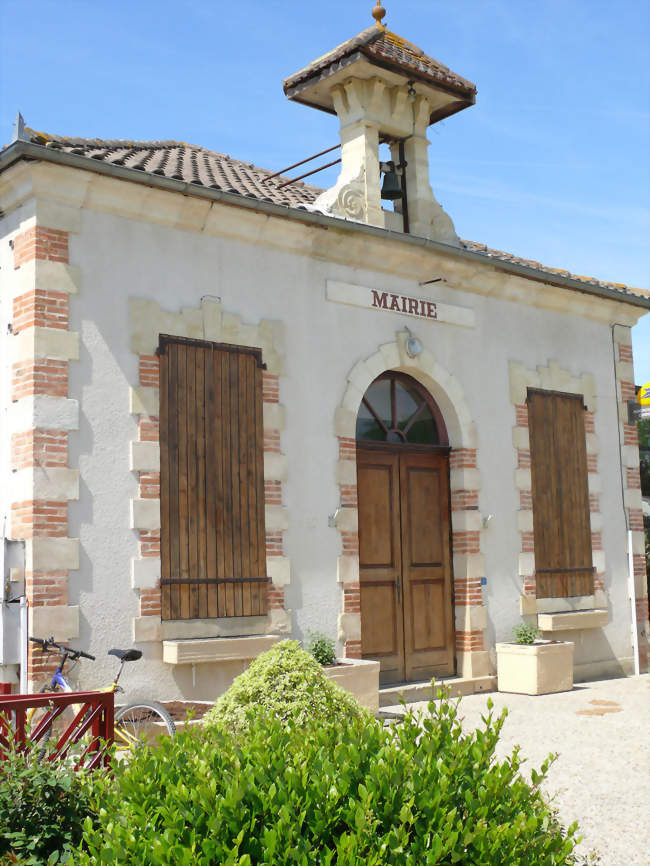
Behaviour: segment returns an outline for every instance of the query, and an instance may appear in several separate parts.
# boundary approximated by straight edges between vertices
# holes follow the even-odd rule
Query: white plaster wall
[[[326,520],[339,504],[335,473],[338,449],[332,421],[350,369],[407,324],[446,369],[459,379],[477,428],[482,512],[496,515],[484,535],[487,577],[488,643],[508,637],[519,616],[520,579],[517,566],[521,543],[515,519],[519,504],[514,484],[515,454],[511,439],[515,413],[509,398],[508,361],[515,360],[532,369],[553,359],[576,375],[589,371],[595,377],[598,395],[596,422],[601,444],[599,468],[603,481],[602,508],[611,624],[595,636],[583,631],[575,661],[631,655],[626,590],[626,545],[618,462],[618,437],[612,352],[608,325],[438,286],[420,288],[415,282],[247,244],[157,226],[83,210],[81,234],[70,235],[70,261],[83,269],[83,292],[71,298],[70,329],[81,333],[80,363],[70,365],[70,395],[81,401],[80,430],[70,434],[70,465],[81,470],[80,500],[70,503],[70,536],[81,538],[81,569],[70,574],[70,604],[81,604],[80,645],[98,656],[97,664],[84,666],[83,685],[92,686],[104,681],[115,667],[104,655],[111,646],[126,647],[132,645],[131,622],[140,605],[130,583],[130,559],[137,554],[137,534],[129,528],[129,503],[138,483],[129,469],[129,443],[136,438],[136,418],[129,414],[128,386],[138,384],[137,357],[130,350],[129,297],[151,298],[173,313],[184,307],[198,307],[203,294],[220,296],[224,310],[255,324],[262,318],[282,320],[286,326],[286,368],[281,380],[281,402],[286,406],[287,428],[282,435],[282,450],[290,460],[285,505],[289,507],[290,529],[285,535],[285,552],[292,560],[292,582],[287,591],[287,607],[293,610],[294,637],[302,638],[308,630],[321,630],[335,636],[340,594],[335,576],[340,537]],[[476,313],[475,330],[325,302],[326,279],[341,280],[472,307]],[[142,644],[147,663],[137,663],[126,673],[127,690],[166,697],[179,691],[208,698],[223,689],[224,671],[201,665],[193,688],[190,669],[162,665],[160,645]],[[237,663],[226,676],[242,669]]]

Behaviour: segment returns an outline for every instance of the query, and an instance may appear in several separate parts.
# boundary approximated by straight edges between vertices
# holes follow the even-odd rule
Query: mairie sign
[[[638,402],[643,406],[650,406],[650,382],[648,382],[642,385],[638,394]]]
[[[329,301],[380,311],[390,312],[427,320],[443,322],[471,328],[475,327],[475,314],[473,309],[439,302],[432,299],[391,292],[386,290],[327,280],[326,296]]]

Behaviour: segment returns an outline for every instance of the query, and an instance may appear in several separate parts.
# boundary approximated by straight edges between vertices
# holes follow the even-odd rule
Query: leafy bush
[[[248,727],[250,713],[262,713],[283,723],[302,726],[310,722],[319,721],[345,726],[350,720],[367,715],[353,697],[328,680],[319,664],[294,641],[286,640],[277,644],[257,658],[244,673],[237,677],[228,691],[217,700],[214,707],[203,719],[206,725],[221,724],[229,728],[244,730]]]
[[[145,863],[149,866],[255,866],[291,864],[318,864],[344,866],[416,866],[459,863],[475,866],[548,866],[574,863],[575,826],[564,834],[538,791],[550,761],[526,783],[521,775],[518,751],[500,763],[493,756],[505,715],[495,720],[489,711],[481,730],[463,735],[455,704],[445,700],[429,705],[431,717],[421,721],[409,714],[401,727],[389,731],[368,717],[351,718],[346,725],[316,723],[307,730],[259,715],[251,718],[246,739],[222,727],[192,729],[162,741],[157,750],[138,750],[130,762],[116,766],[114,786],[104,786],[97,796],[98,828],[88,822],[77,864]]]
[[[335,644],[333,640],[324,634],[320,633],[309,633],[309,637],[306,649],[322,667],[335,664],[336,660]]]
[[[540,633],[536,626],[526,623],[521,623],[513,629],[513,634],[515,639],[515,643],[530,645],[534,643],[539,638]]]
[[[31,747],[21,753],[11,744],[5,760],[0,762],[0,863],[38,864],[67,862],[70,851],[76,847],[82,835],[82,825],[89,812],[89,794],[87,782],[83,774],[75,773],[71,762],[51,762],[43,760],[42,747]]]

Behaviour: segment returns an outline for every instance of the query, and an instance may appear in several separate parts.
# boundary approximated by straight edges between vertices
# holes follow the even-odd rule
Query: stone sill
[[[279,635],[265,635],[261,636],[251,636],[220,638],[163,640],[163,662],[174,665],[239,661],[245,661],[253,659],[270,648],[281,639]]]
[[[603,609],[587,610],[555,613],[539,614],[537,618],[539,630],[543,632],[554,632],[600,628],[605,627],[608,623],[608,611]]]

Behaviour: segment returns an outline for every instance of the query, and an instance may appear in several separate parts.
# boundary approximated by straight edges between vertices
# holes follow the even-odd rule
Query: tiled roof
[[[283,206],[302,208],[314,202],[322,190],[297,182],[281,190],[279,186],[290,178],[278,177],[266,183],[261,182],[273,172],[213,151],[177,141],[149,141],[105,140],[61,137],[42,133],[26,128],[25,132],[32,143],[43,145],[50,149],[78,155],[102,162],[200,185],[204,187],[228,192]]]
[[[284,85],[285,93],[305,81],[335,65],[344,58],[359,51],[382,65],[394,66],[417,78],[427,80],[434,84],[444,85],[460,92],[466,96],[473,96],[477,90],[473,83],[451,71],[448,67],[426,54],[418,47],[388,30],[378,26],[373,26],[344,43],[285,80]]]
[[[25,132],[31,142],[48,148],[82,156],[92,160],[169,178],[282,206],[314,211],[313,204],[324,190],[300,181],[282,189],[277,188],[289,178],[280,176],[266,183],[261,182],[273,172],[204,148],[174,141],[153,141],[145,142],[72,138],[49,135],[26,128]],[[650,291],[577,275],[471,241],[460,240],[464,248],[488,259],[519,265],[538,271],[541,277],[564,277],[592,286],[647,300],[650,296]]]

